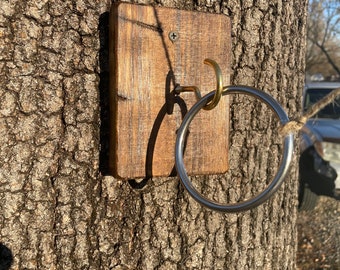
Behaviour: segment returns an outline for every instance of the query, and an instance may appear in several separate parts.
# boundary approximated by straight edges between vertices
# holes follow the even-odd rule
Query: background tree
[[[307,29],[307,35],[308,39],[307,43],[306,66],[307,72],[311,75],[314,73],[323,73],[324,76],[328,77],[332,75],[336,75],[340,76],[340,48],[339,44],[340,26],[340,2],[335,0],[329,1],[330,0],[325,1],[309,0],[309,7]]]
[[[0,71],[0,231],[1,247],[9,260],[13,255],[12,269],[295,269],[297,201],[296,196],[298,183],[295,166],[279,192],[266,203],[253,210],[236,214],[221,214],[202,208],[185,193],[176,177],[152,179],[143,190],[133,189],[128,182],[104,175],[108,133],[107,125],[108,111],[107,104],[109,71],[108,66],[108,15],[112,1],[81,0],[29,1],[7,0],[0,4]],[[300,90],[303,86],[305,50],[306,1],[296,0],[244,1],[239,0],[223,1],[176,1],[161,0],[156,3],[140,1],[149,4],[158,4],[170,7],[224,14],[230,16],[232,21],[232,83],[258,87],[273,95],[292,116],[300,109]],[[226,175],[194,177],[213,196],[222,200],[225,194],[235,200],[250,196],[265,184],[262,180],[272,175],[279,160],[281,138],[276,134],[274,121],[268,109],[241,97],[235,97],[231,106],[230,169]]]

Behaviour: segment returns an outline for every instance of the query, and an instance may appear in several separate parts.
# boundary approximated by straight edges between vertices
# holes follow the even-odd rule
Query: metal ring
[[[213,97],[215,93],[213,91],[203,97],[190,109],[184,118],[182,123],[177,133],[175,152],[175,159],[177,172],[180,179],[185,188],[194,199],[201,204],[213,210],[224,212],[237,212],[251,209],[263,203],[276,192],[282,183],[289,169],[292,158],[293,150],[293,134],[291,133],[284,137],[284,143],[283,158],[277,173],[266,189],[251,199],[242,202],[231,204],[220,204],[205,197],[197,191],[189,179],[184,164],[183,156],[186,133],[187,133],[189,126],[195,116]],[[249,95],[255,97],[268,105],[277,116],[282,126],[289,121],[289,118],[278,102],[269,95],[262,91],[251,87],[243,86],[228,86],[224,88],[222,95],[239,94]]]

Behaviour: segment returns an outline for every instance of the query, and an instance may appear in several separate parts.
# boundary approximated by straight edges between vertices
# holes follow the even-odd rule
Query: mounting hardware
[[[144,178],[141,182],[130,180],[130,184],[135,188],[142,188],[150,177],[175,175],[177,173],[182,183],[191,196],[201,204],[211,209],[224,212],[234,212],[247,210],[255,207],[262,203],[275,193],[283,181],[289,169],[293,151],[293,132],[284,135],[283,159],[276,175],[264,190],[251,199],[233,204],[222,204],[209,200],[196,190],[188,175],[193,174],[215,174],[227,172],[228,166],[229,116],[229,100],[225,96],[232,94],[244,94],[252,96],[269,105],[283,126],[290,120],[279,104],[269,95],[260,90],[244,86],[223,86],[222,81],[229,83],[230,45],[230,19],[224,15],[220,15],[125,3],[114,4],[111,14],[110,49],[110,68],[113,72],[110,77],[110,102],[112,122],[110,154],[110,167],[114,176],[125,179]],[[201,63],[202,59],[207,59],[203,62],[214,68],[216,78]],[[200,89],[207,89],[217,87],[209,93],[201,93]],[[215,61],[210,59],[221,59],[221,68]],[[179,29],[181,36],[179,40],[179,33],[171,29]],[[203,108],[205,113],[198,113]],[[216,85],[212,85],[215,78]]]
[[[171,31],[169,34],[169,38],[172,42],[176,42],[174,41],[178,40],[179,36],[178,32]]]

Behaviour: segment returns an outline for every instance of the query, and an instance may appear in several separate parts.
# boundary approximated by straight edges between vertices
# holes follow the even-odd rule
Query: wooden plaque
[[[214,71],[211,67],[203,64],[204,59],[209,58],[214,60],[220,65],[223,75],[223,85],[229,85],[230,63],[230,20],[225,15],[221,15],[125,3],[113,4],[110,21],[110,100],[112,124],[110,150],[110,165],[113,175],[120,178],[143,178],[155,176],[167,176],[175,174],[174,163],[174,154],[176,131],[179,127],[185,114],[197,100],[193,92],[182,93],[177,97],[173,92],[175,85],[199,87],[203,95],[216,89],[216,79]],[[189,174],[214,174],[223,173],[228,170],[229,106],[227,98],[223,97],[217,107],[210,111],[201,110],[191,124],[184,156],[186,168]]]

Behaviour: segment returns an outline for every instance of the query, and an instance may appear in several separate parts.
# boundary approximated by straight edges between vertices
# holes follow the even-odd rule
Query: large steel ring
[[[202,205],[214,210],[224,212],[237,212],[251,209],[263,203],[276,192],[284,180],[289,169],[292,158],[293,150],[293,134],[291,133],[285,136],[284,139],[283,157],[280,164],[278,171],[274,178],[261,193],[250,199],[238,203],[228,204],[222,204],[211,200],[205,197],[197,191],[188,176],[184,164],[183,156],[186,136],[190,123],[198,112],[211,100],[214,95],[214,91],[201,98],[188,112],[184,118],[182,123],[177,133],[177,136],[175,150],[175,159],[177,172],[180,179],[185,188],[196,201]],[[282,126],[290,120],[287,115],[278,102],[269,95],[262,91],[251,87],[243,86],[228,86],[224,88],[222,95],[243,94],[255,97],[268,105],[277,116]]]

